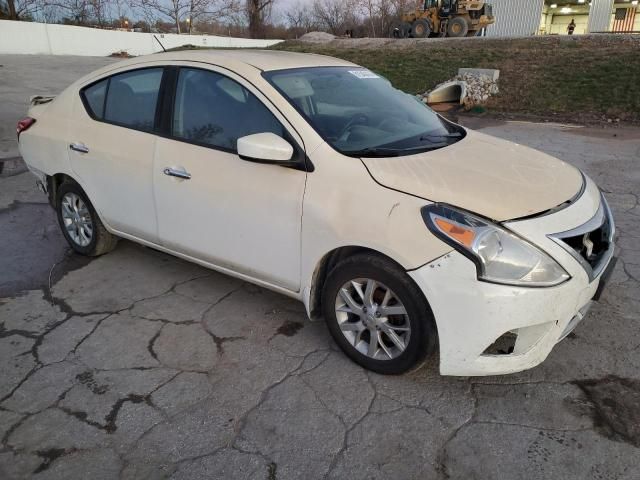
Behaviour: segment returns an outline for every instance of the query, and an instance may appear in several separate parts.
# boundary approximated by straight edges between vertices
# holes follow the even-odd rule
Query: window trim
[[[233,154],[243,161],[251,161],[255,163],[262,163],[258,160],[240,158],[236,149],[229,149],[173,136],[171,132],[173,120],[175,98],[179,71],[182,68],[196,69],[216,73],[237,83],[250,92],[276,119],[283,129],[284,137],[294,148],[294,161],[281,163],[273,162],[267,162],[312,173],[316,169],[307,154],[303,144],[304,140],[295,127],[289,123],[284,123],[275,115],[274,110],[278,112],[282,118],[286,118],[282,111],[252,82],[237,72],[216,64],[201,62],[196,62],[207,66],[194,65],[186,60],[180,63],[174,64],[150,65],[118,71],[94,80],[80,88],[78,93],[85,111],[90,118],[97,122],[154,135],[159,137]],[[156,104],[154,123],[152,130],[141,129],[117,122],[108,121],[95,115],[89,105],[84,92],[93,86],[107,79],[103,109],[103,116],[106,109],[106,102],[112,77],[122,74],[149,69],[162,69],[162,76]],[[254,92],[241,82],[219,70],[224,70],[241,79],[253,88]],[[273,108],[269,107],[255,92],[259,92]],[[299,142],[290,131],[291,128],[301,140]]]
[[[163,90],[163,86],[167,72],[167,65],[155,65],[121,71],[117,72],[105,77],[100,78],[82,87],[79,91],[79,95],[85,111],[89,116],[94,121],[145,133],[153,134],[157,134],[160,117],[159,107],[161,103]],[[106,104],[112,78],[119,75],[151,69],[162,71],[161,79],[156,102],[154,117],[154,123],[152,129],[143,129],[134,127],[123,123],[106,120],[104,116],[106,112]],[[92,110],[86,98],[85,90],[107,79],[107,84],[103,103],[103,118],[97,117]]]
[[[308,172],[312,172],[314,167],[307,155],[305,149],[300,146],[298,141],[293,136],[284,124],[262,100],[244,85],[233,78],[219,71],[202,67],[189,65],[173,65],[171,67],[175,76],[173,83],[173,88],[164,92],[163,103],[170,105],[168,112],[164,111],[165,117],[163,123],[167,130],[155,133],[160,137],[193,145],[236,155],[241,161],[249,161],[255,163],[267,163],[296,169]],[[181,69],[201,70],[202,71],[216,74],[228,79],[238,84],[245,89],[258,100],[263,107],[272,114],[283,130],[283,138],[291,144],[294,150],[292,161],[282,162],[274,162],[257,160],[244,158],[239,155],[237,150],[176,136],[172,134],[173,119],[175,108],[175,99],[177,91],[179,74]],[[249,83],[258,91],[260,91],[257,87],[243,77],[238,74],[233,72],[241,78]]]

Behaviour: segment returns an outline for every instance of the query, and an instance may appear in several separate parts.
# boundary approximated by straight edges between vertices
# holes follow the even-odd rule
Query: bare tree
[[[374,37],[382,35],[389,30],[390,25],[394,18],[396,8],[404,9],[404,6],[396,7],[391,0],[358,0],[359,9],[363,14],[365,18],[365,23],[369,36]],[[405,1],[404,3],[409,3]]]
[[[0,0],[0,12],[10,20],[18,20],[30,18],[43,8],[43,0]]]
[[[269,17],[271,13],[271,9],[275,1],[276,0],[246,0],[246,9],[249,26],[249,33],[251,38],[260,38],[264,36],[264,26],[265,22]]]
[[[355,21],[355,9],[352,1],[336,0],[314,0],[313,7],[313,13],[318,23],[324,28],[328,30],[335,35],[343,34],[347,26]]]
[[[181,33],[181,21],[188,20],[191,24],[197,19],[201,17],[223,17],[230,14],[238,8],[237,0],[132,0],[130,5],[143,15],[150,25],[154,24],[157,20],[164,21],[169,20],[175,25],[177,33]]]
[[[284,19],[288,27],[297,31],[301,31],[305,33],[317,28],[315,19],[312,11],[308,5],[299,2],[290,7],[284,14]]]
[[[89,4],[91,13],[93,18],[100,27],[104,27],[108,20],[110,3],[110,0],[89,0]]]
[[[46,2],[52,6],[57,7],[63,16],[73,23],[80,25],[86,25],[91,15],[91,6],[89,0],[55,0]]]

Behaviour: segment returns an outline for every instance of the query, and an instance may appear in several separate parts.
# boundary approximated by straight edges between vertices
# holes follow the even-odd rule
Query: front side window
[[[108,79],[107,94],[104,110],[103,119],[108,122],[140,130],[149,131],[153,130],[157,103],[163,71],[163,68],[151,68],[127,72],[113,76]]]
[[[271,132],[280,136],[284,135],[283,127],[270,111],[250,92],[236,81],[215,72],[197,69],[180,68],[175,97],[172,131],[174,137],[235,152],[237,139],[244,136],[256,133]]]
[[[350,67],[318,67],[271,71],[262,74],[307,120],[314,129],[337,151],[349,156],[384,157],[406,155],[443,147],[460,140],[465,134],[465,130],[445,120],[414,97],[394,88],[389,81],[368,70],[354,66]]]

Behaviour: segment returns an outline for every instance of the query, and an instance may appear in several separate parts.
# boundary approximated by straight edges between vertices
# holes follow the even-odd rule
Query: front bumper
[[[534,367],[544,361],[555,345],[572,331],[583,318],[598,290],[601,278],[607,276],[616,261],[611,262],[613,251],[607,260],[608,266],[593,278],[568,251],[550,238],[548,234],[586,223],[600,207],[600,193],[589,179],[585,193],[574,205],[552,214],[511,223],[506,225],[520,235],[532,241],[552,255],[572,277],[556,287],[536,288],[500,285],[478,280],[475,264],[456,250],[420,268],[409,273],[425,294],[435,316],[440,344],[440,372],[444,375],[491,375],[512,373]],[[507,351],[494,352],[497,341],[508,337],[515,341]]]

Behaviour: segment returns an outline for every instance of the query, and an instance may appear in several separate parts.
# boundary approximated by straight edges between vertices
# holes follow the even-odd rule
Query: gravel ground
[[[107,255],[90,261],[68,252],[52,213],[28,172],[0,178],[0,393],[0,478],[131,479],[150,478],[345,479],[519,478],[534,479],[639,479],[640,458],[640,207],[637,194],[640,189],[640,129],[601,130],[514,122],[503,123],[462,119],[474,128],[544,150],[586,170],[608,194],[618,224],[618,266],[602,299],[572,335],[556,347],[544,364],[527,372],[501,377],[469,378],[440,377],[434,363],[408,375],[390,377],[369,373],[347,360],[333,344],[322,322],[308,322],[301,303],[125,241]],[[30,91],[20,92],[21,85],[0,85],[2,99],[8,87],[18,99],[28,95],[34,85],[45,90],[47,65],[73,61],[48,57],[12,65]],[[80,73],[82,61],[74,58],[67,82]],[[0,116],[4,125],[11,104],[1,105]],[[14,60],[1,57],[4,68]]]

